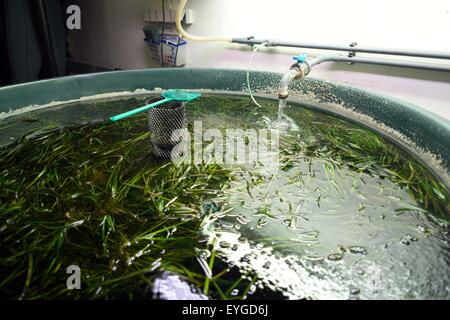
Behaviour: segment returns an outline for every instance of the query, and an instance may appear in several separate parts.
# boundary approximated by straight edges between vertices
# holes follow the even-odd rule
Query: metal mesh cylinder
[[[149,128],[151,136],[151,141],[153,148],[153,152],[158,158],[168,159],[182,155],[183,148],[181,147],[183,143],[183,130],[186,126],[185,117],[185,105],[181,102],[172,101],[151,109],[148,112],[148,116]],[[146,105],[162,100],[162,98],[154,98],[146,101]]]

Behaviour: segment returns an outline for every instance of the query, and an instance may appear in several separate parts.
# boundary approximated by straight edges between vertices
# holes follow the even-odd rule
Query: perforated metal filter
[[[148,112],[148,117],[149,127],[153,149],[153,153],[160,158],[167,159],[181,155],[183,150],[181,147],[183,142],[183,138],[182,129],[186,128],[185,113],[185,104],[181,102],[172,101],[151,109]],[[162,98],[153,98],[146,101],[146,105],[162,100]]]

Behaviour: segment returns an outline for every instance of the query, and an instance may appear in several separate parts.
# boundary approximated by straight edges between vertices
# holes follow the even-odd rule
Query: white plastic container
[[[167,36],[161,36],[159,44],[149,40],[145,39],[150,48],[153,60],[161,65],[161,45],[163,48],[163,57],[164,65],[171,67],[180,67],[186,65],[186,53],[187,41],[177,36]]]
[[[150,41],[152,40],[145,39],[145,41],[149,46],[152,58],[152,60],[160,64],[161,64],[161,56],[160,58],[161,53],[160,48],[160,44],[156,42]]]

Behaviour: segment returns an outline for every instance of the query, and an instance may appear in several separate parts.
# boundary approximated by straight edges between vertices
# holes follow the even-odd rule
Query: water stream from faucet
[[[282,99],[279,99],[279,103],[278,116],[278,122],[283,122],[285,116],[284,111],[284,109],[286,105],[286,100]]]
[[[278,110],[278,116],[276,120],[271,122],[269,125],[270,128],[282,132],[294,131],[298,131],[299,127],[295,121],[287,115],[285,114],[285,110],[287,106],[286,100],[284,99],[279,99]]]
[[[286,106],[286,100],[282,99],[279,99],[279,103],[278,116],[277,120],[273,121],[266,119],[268,125],[270,129],[282,131],[286,131],[293,130],[295,131],[299,129],[296,123],[292,119],[285,115],[284,110]],[[267,43],[261,43],[263,44],[253,46],[253,51],[250,57],[249,61],[246,75],[247,79],[247,88],[250,96],[254,104],[261,108],[263,107],[258,103],[253,95],[251,88],[250,81],[250,72],[253,67],[253,60],[257,52],[261,50]]]

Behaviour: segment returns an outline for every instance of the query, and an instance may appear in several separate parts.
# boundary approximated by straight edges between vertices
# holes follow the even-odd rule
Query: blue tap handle
[[[304,63],[306,60],[308,56],[307,54],[301,54],[297,56],[292,57],[294,58],[292,59],[295,60],[299,63]]]

